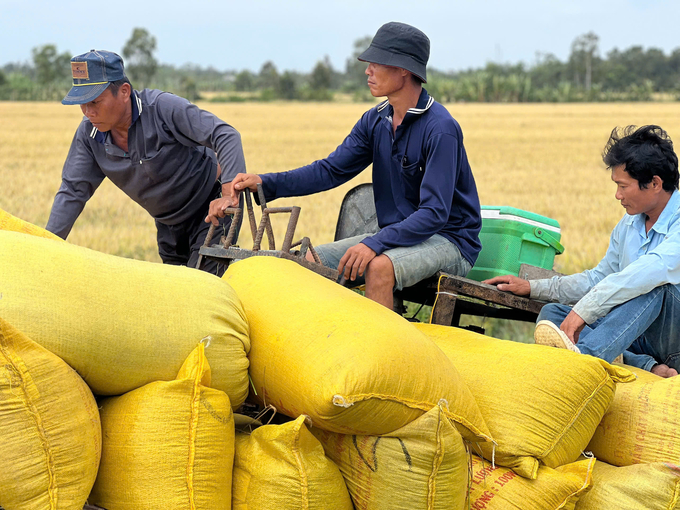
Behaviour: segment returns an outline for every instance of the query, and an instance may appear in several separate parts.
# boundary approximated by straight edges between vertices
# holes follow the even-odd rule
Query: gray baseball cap
[[[426,66],[429,58],[430,42],[427,36],[420,30],[407,24],[396,22],[389,22],[379,28],[368,49],[359,56],[357,60],[406,69],[426,83]]]

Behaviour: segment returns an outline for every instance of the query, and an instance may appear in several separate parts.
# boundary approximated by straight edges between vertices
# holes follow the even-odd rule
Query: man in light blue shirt
[[[556,302],[547,304],[540,313],[534,336],[537,343],[570,349],[574,351],[599,357],[610,362],[623,353],[624,362],[668,378],[677,375],[680,368],[680,194],[678,190],[678,159],[669,136],[658,126],[628,127],[622,131],[614,130],[605,148],[603,160],[612,173],[612,179],[617,185],[616,197],[626,210],[626,214],[613,230],[606,255],[596,267],[578,274],[542,280],[527,281],[513,276],[501,276],[485,281],[503,290],[537,299]]]

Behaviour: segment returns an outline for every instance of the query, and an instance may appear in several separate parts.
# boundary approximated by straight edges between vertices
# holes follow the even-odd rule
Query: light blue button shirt
[[[612,232],[608,249],[605,256],[595,268],[578,274],[542,280],[531,280],[531,298],[573,305],[573,309],[588,325],[604,316],[614,307],[646,293],[659,286],[666,284],[680,285],[680,193],[675,189],[657,221],[647,233],[645,227],[645,214],[625,215]]]

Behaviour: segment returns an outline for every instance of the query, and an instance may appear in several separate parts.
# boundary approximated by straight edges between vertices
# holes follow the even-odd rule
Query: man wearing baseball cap
[[[339,269],[349,281],[365,275],[366,296],[388,307],[393,308],[393,290],[410,286],[440,270],[465,276],[474,263],[481,248],[478,236],[481,226],[479,198],[464,146],[461,128],[445,108],[434,100],[421,85],[427,81],[426,66],[429,56],[430,41],[423,32],[407,24],[392,22],[384,25],[377,32],[368,49],[358,57],[367,63],[368,86],[373,96],[388,98],[364,114],[341,145],[327,158],[288,172],[259,175],[239,174],[234,178],[231,201],[236,201],[238,192],[246,188],[254,189],[261,182],[267,199],[305,195],[333,188],[346,182],[372,164],[374,197],[380,230],[377,234],[359,236],[320,246],[316,249],[324,265]],[[227,202],[214,201],[207,221],[219,221]]]
[[[150,214],[156,222],[159,253],[164,263],[195,266],[209,227],[204,221],[211,201],[231,194],[231,182],[236,173],[245,172],[245,162],[239,132],[209,112],[200,109],[183,98],[158,90],[135,91],[125,75],[122,58],[111,51],[92,51],[71,58],[73,86],[61,103],[80,106],[85,116],[77,130],[63,168],[61,186],[56,195],[46,229],[66,239],[85,204],[102,182],[107,177]],[[216,262],[206,261],[202,268],[216,275],[223,271]],[[218,223],[225,229],[229,227],[229,218],[221,218]],[[220,242],[218,235],[213,237],[214,242]]]

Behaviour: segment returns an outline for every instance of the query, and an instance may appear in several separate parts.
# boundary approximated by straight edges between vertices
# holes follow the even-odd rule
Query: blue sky
[[[430,65],[442,70],[456,70],[483,66],[487,61],[535,63],[537,51],[552,53],[564,61],[569,54],[571,42],[579,35],[593,30],[599,36],[602,55],[614,47],[622,49],[635,45],[660,48],[667,53],[680,46],[677,24],[680,19],[680,2],[669,0],[575,0],[559,1],[519,0],[513,1],[404,0],[288,1],[250,0],[241,1],[169,0],[162,2],[121,0],[90,2],[79,0],[0,0],[0,64],[30,60],[32,47],[50,43],[56,44],[60,52],[82,53],[92,48],[121,52],[134,27],[146,27],[157,39],[157,57],[160,62],[178,65],[191,63],[223,69],[249,69],[256,71],[269,59],[281,70],[309,71],[327,54],[335,68],[343,69],[356,39],[372,34],[386,21],[401,21],[417,26],[429,36],[432,45]]]

